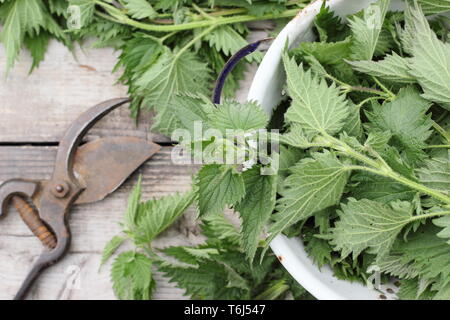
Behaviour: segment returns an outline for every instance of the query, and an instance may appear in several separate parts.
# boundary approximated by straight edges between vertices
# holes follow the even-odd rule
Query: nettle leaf
[[[321,63],[319,64],[329,65],[333,65],[341,63],[343,59],[345,59],[349,57],[351,53],[350,46],[351,48],[351,39],[350,37],[342,41],[336,42],[303,42],[296,48],[291,51],[294,55],[301,57],[305,55],[311,55]]]
[[[206,103],[204,98],[193,95],[184,94],[182,95],[174,95],[166,108],[157,113],[152,126],[152,130],[162,133],[168,136],[172,135],[176,129],[187,129],[193,138],[194,136],[194,130],[196,122],[201,123],[202,127],[206,126],[207,116],[209,112],[216,111],[213,106],[214,110]]]
[[[450,1],[448,0],[415,0],[419,3],[423,10],[425,14],[432,14],[441,13],[445,12],[450,11]],[[406,0],[413,4],[414,0],[413,0]]]
[[[411,163],[415,164],[421,161],[425,156],[423,150],[426,146],[425,141],[430,137],[431,133],[432,122],[430,118],[426,113],[430,106],[430,103],[421,97],[419,93],[412,87],[407,87],[400,90],[397,99],[381,106],[374,105],[372,112],[366,112],[372,126],[377,129],[383,131],[389,131],[393,137],[393,145],[398,146],[405,156]]]
[[[242,236],[237,227],[230,222],[223,214],[219,214],[215,215],[209,215],[202,217],[203,226],[202,226],[203,234],[210,239],[216,239],[220,240],[224,243],[230,243],[234,246],[240,246],[242,241]]]
[[[154,62],[156,62],[159,56],[162,52],[164,48],[158,42],[142,33],[135,33],[132,39],[126,40],[121,48],[122,51],[119,57],[119,61],[115,67],[115,71],[121,67],[125,69],[123,74],[120,78],[121,81],[128,85],[134,84],[130,80],[138,79]]]
[[[445,239],[450,239],[450,216],[448,215],[437,219],[434,219],[433,222],[436,226],[443,228],[443,230],[438,233],[437,234],[438,237]],[[447,243],[450,244],[450,240],[448,240]]]
[[[205,39],[209,42],[209,46],[214,48],[218,51],[222,51],[226,56],[230,56],[234,54],[241,49],[247,45],[248,43],[237,31],[230,26],[224,25],[216,28],[210,33],[209,33]],[[256,52],[247,56],[246,59],[249,62],[259,62],[263,56],[260,52]]]
[[[332,247],[325,240],[314,237],[312,237],[306,245],[305,249],[308,253],[308,256],[312,258],[315,264],[320,268],[331,261],[332,251]]]
[[[416,232],[410,235],[406,241],[397,241],[394,246],[390,255],[401,259],[400,264],[414,270],[419,273],[420,279],[431,281],[433,290],[440,294],[446,289],[446,285],[450,282],[450,247],[446,241],[436,236],[439,229],[432,225],[427,225],[422,227]]]
[[[367,149],[372,149],[379,152],[383,152],[386,149],[389,142],[392,137],[392,133],[389,131],[383,131],[376,129],[372,129],[374,130],[369,130],[368,133],[367,138],[363,146]]]
[[[412,201],[412,200],[417,192],[391,179],[369,173],[359,172],[353,175],[351,180],[353,184],[349,189],[351,197],[358,199],[367,199],[379,202],[386,203],[396,200]]]
[[[360,107],[359,107],[350,101],[349,103],[348,101],[349,109],[349,114],[347,119],[344,124],[342,131],[347,133],[349,135],[355,137],[359,139],[363,134],[363,129],[361,121],[360,111]]]
[[[330,9],[327,5],[326,1],[324,1],[321,8],[319,13],[316,15],[315,19],[314,24],[319,34],[319,38],[321,42],[334,42],[344,40],[350,33],[348,26],[342,23],[341,18],[335,15]]]
[[[39,35],[35,35],[31,36],[26,35],[24,39],[24,43],[31,55],[33,59],[32,65],[30,69],[30,73],[39,66],[40,62],[44,60],[45,53],[47,50],[48,44],[50,39],[50,35],[45,31],[41,31]]]
[[[44,17],[44,24],[42,27],[46,32],[52,35],[70,49],[74,46],[73,45],[72,41],[68,35],[52,16],[50,14],[46,14]],[[43,32],[43,30],[40,30],[39,32],[40,36]]]
[[[314,145],[309,137],[307,137],[300,125],[294,123],[290,126],[290,130],[286,133],[280,136],[280,142],[296,148],[304,149],[308,149]]]
[[[246,8],[248,10],[247,14],[254,16],[262,16],[266,14],[273,13],[280,13],[286,10],[285,1],[263,1],[241,0],[215,0],[214,3],[217,6],[224,6],[226,7],[233,6]]]
[[[424,90],[424,98],[442,105],[445,109],[450,110],[450,44],[440,41],[430,27],[419,6],[407,7],[408,14],[404,16],[408,20],[407,25],[413,34],[410,35],[412,42],[410,45],[412,56],[410,60],[411,75],[415,77]]]
[[[184,194],[176,194],[150,200],[144,203],[140,204],[141,212],[139,220],[133,234],[134,240],[137,245],[150,243],[154,239],[161,233],[173,224],[186,210],[190,206],[194,200],[194,192],[189,192]]]
[[[269,120],[267,115],[256,102],[249,102],[241,103],[234,101],[226,101],[222,104],[217,106],[217,110],[211,113],[207,122],[209,127],[220,130],[224,133],[228,130],[239,130],[248,131],[266,128]]]
[[[243,285],[242,281],[236,281],[240,276],[234,269],[216,261],[202,260],[197,267],[188,267],[165,263],[161,264],[159,268],[170,281],[176,283],[178,287],[185,289],[186,293],[194,299],[221,300],[225,300],[241,298],[249,298],[248,288]]]
[[[351,48],[352,51],[351,60],[371,60],[376,51],[383,25],[390,2],[389,0],[380,0],[365,8],[361,17],[356,15],[350,18],[349,19],[349,23],[353,36],[353,40]]]
[[[124,218],[127,228],[133,229],[136,225],[137,222],[140,217],[139,215],[139,211],[142,189],[142,176],[139,176],[139,178],[138,182],[131,193],[130,194],[128,198],[127,207],[125,214],[125,218]]]
[[[311,216],[318,211],[339,203],[341,197],[348,177],[348,171],[342,163],[338,160],[334,154],[327,152],[313,154],[313,158],[309,158],[302,160],[295,166],[290,169],[292,173],[284,182],[285,189],[281,193],[282,197],[278,201],[276,209],[279,212],[273,216],[275,222],[270,228],[270,240],[288,227]]]
[[[198,265],[199,261],[206,259],[206,260],[210,260],[212,256],[220,254],[220,251],[215,248],[211,248],[205,245],[206,246],[192,247],[183,247],[181,246],[169,247],[161,251],[170,256],[175,258],[180,261],[194,266]]]
[[[94,16],[95,6],[95,2],[91,0],[69,0],[69,5],[71,6],[75,6],[79,8],[80,18],[80,27],[88,26],[91,21],[93,20]]]
[[[130,107],[133,111],[133,115],[136,116],[143,98],[142,96],[138,96],[137,92],[142,88],[137,85],[137,79],[140,79],[145,72],[159,59],[165,48],[159,43],[153,39],[149,38],[144,34],[140,33],[135,33],[133,37],[125,42],[121,47],[122,52],[116,65],[113,71],[123,70],[123,72],[119,79],[119,81],[128,86],[128,92],[131,96],[135,97],[132,102]]]
[[[397,53],[393,52],[392,54],[388,54],[384,59],[376,62],[374,61],[348,61],[349,64],[356,70],[360,72],[386,80],[401,83],[415,83],[415,78],[409,74],[410,69],[409,68],[408,59],[401,57]]]
[[[108,260],[117,250],[123,243],[126,239],[124,237],[118,236],[114,236],[106,245],[103,251],[102,258],[100,264],[100,266],[104,265]]]
[[[174,95],[186,93],[194,93],[207,95],[211,86],[210,73],[206,63],[199,61],[199,58],[193,53],[189,51],[172,53],[169,48],[165,47],[158,60],[143,73],[140,78],[136,79],[135,83],[138,88],[138,94],[144,96],[143,106],[147,108],[155,108],[158,112],[167,107]]]
[[[358,200],[349,198],[348,204],[341,204],[341,211],[338,212],[340,218],[336,223],[335,227],[331,231],[331,244],[335,246],[335,250],[341,251],[342,257],[346,257],[352,253],[355,260],[363,250],[370,249],[370,252],[376,254],[378,261],[388,254],[397,236],[403,227],[410,222],[412,215],[412,207],[410,203],[401,201],[393,202],[389,205],[366,199]]]
[[[121,254],[116,258],[112,266],[111,273],[111,279],[113,283],[113,289],[117,297],[122,300],[150,300],[156,285],[152,274],[152,261],[145,255],[133,251],[129,251]]]
[[[40,27],[44,25],[45,17],[41,1],[35,0],[18,0],[7,2],[2,8],[5,16],[2,30],[0,34],[0,39],[3,43],[5,47],[7,65],[7,69],[11,68],[17,58],[20,51],[22,42],[24,37],[27,32],[34,32],[38,33]]]
[[[62,17],[67,17],[68,12],[67,11],[68,3],[67,1],[53,0],[49,0],[48,3],[48,5],[50,13],[55,14]]]
[[[450,187],[450,151],[445,151],[441,156],[425,160],[423,167],[417,170],[420,182],[429,187],[434,189],[439,190],[444,193],[449,193]]]
[[[417,270],[415,266],[404,262],[403,257],[399,255],[388,255],[376,264],[380,267],[381,272],[388,274],[394,277],[398,277],[404,279],[412,279],[418,277],[420,273],[420,270]]]
[[[244,197],[245,193],[245,188],[244,181],[241,175],[236,172],[234,168],[227,166],[213,164],[203,166],[196,177],[197,197],[200,215],[215,214],[222,213],[227,205],[234,205]]]
[[[340,131],[344,125],[349,111],[348,105],[344,96],[340,95],[339,89],[333,84],[329,87],[324,79],[320,79],[314,76],[309,69],[306,73],[301,65],[300,68],[296,62],[285,54],[283,60],[287,76],[287,84],[289,93],[292,99],[292,103],[285,115],[285,117],[288,122],[300,124],[307,133],[312,134],[323,133],[334,134]]]
[[[244,172],[242,176],[244,180],[246,193],[243,199],[236,205],[235,210],[240,213],[242,221],[243,246],[248,258],[252,261],[254,257],[265,226],[269,220],[274,209],[276,200],[276,175],[261,175],[260,166],[256,166],[251,169]]]
[[[142,19],[147,18],[152,19],[156,17],[157,13],[150,3],[146,0],[125,0],[124,3],[124,7],[128,10],[128,14],[133,18],[138,19]]]

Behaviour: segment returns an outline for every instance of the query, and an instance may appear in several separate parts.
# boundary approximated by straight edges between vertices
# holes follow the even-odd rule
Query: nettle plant
[[[428,22],[420,5],[414,1],[408,2],[405,12],[388,12],[389,0],[380,0],[361,12],[349,17],[345,24],[324,5],[313,23],[318,42],[302,43],[296,48],[283,54],[287,95],[270,120],[254,102],[242,103],[228,101],[216,106],[197,96],[178,95],[167,109],[181,128],[191,131],[196,121],[221,131],[231,129],[253,132],[263,129],[279,128],[280,151],[269,155],[279,163],[276,174],[264,175],[261,170],[267,165],[257,162],[251,165],[214,163],[205,164],[195,177],[189,204],[196,203],[200,219],[219,219],[227,207],[234,209],[241,219],[239,239],[234,245],[241,254],[239,258],[252,264],[264,261],[268,244],[278,235],[301,236],[308,252],[319,267],[329,263],[339,278],[366,281],[368,268],[376,266],[384,276],[400,279],[399,297],[407,299],[450,299],[450,168],[449,163],[450,132],[450,46],[447,42],[448,33],[447,18],[439,16]],[[186,254],[178,252],[174,255],[180,261],[196,265],[216,259],[203,251]],[[182,288],[192,288],[192,282],[184,277],[187,273],[167,262],[166,274]],[[237,289],[239,269],[224,267],[229,288]],[[427,7],[427,14],[449,12],[450,6],[442,1]],[[223,151],[223,139],[202,139],[202,144]],[[202,284],[196,293],[211,289],[211,285]],[[229,236],[230,232],[224,232],[223,239]],[[202,273],[197,271],[196,276],[202,278]],[[150,227],[141,222],[143,229]],[[214,248],[220,248],[220,240]]]

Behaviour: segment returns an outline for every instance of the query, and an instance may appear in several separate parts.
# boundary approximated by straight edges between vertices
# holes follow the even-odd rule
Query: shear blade
[[[85,144],[77,149],[74,160],[74,171],[76,177],[86,188],[78,198],[75,203],[82,204],[95,202],[103,199],[108,195],[113,192],[142,164],[160,150],[160,146],[154,143],[141,139],[133,137],[114,137],[112,138],[101,138]]]

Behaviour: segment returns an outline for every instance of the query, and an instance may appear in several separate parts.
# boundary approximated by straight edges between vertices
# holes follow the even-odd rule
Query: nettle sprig
[[[141,179],[130,196],[122,226],[123,230],[120,235],[113,237],[105,247],[101,264],[105,263],[115,254],[111,269],[111,279],[116,296],[120,299],[147,300],[151,299],[157,287],[153,271],[159,271],[185,291],[186,295],[194,299],[282,299],[289,296],[298,299],[310,297],[304,289],[297,284],[281,266],[274,255],[267,255],[262,258],[260,263],[253,263],[247,260],[242,245],[242,236],[237,228],[222,213],[202,218],[202,235],[206,239],[203,244],[196,246],[172,246],[158,249],[153,246],[153,241],[179,218],[194,201],[194,192],[190,192],[141,201]],[[122,246],[131,249],[121,250]],[[258,254],[262,254],[260,248]]]

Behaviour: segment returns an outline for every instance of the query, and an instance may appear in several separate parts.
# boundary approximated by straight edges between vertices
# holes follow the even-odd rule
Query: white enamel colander
[[[289,273],[307,290],[318,299],[332,300],[355,299],[361,300],[388,299],[395,299],[396,297],[389,288],[396,291],[395,286],[391,284],[383,285],[378,290],[372,289],[360,283],[351,282],[337,279],[328,265],[319,269],[308,256],[300,239],[296,238],[291,238],[281,235],[272,240],[271,247]],[[263,109],[270,115],[273,109],[280,103],[282,96],[282,90],[285,83],[285,77],[281,61],[281,56],[287,40],[290,48],[294,48],[301,42],[314,41],[314,35],[312,31],[313,22],[316,15],[320,10],[323,0],[317,0],[301,11],[294,19],[289,22],[272,43],[256,73],[247,99],[259,102]],[[343,18],[348,15],[356,13],[377,0],[330,0],[325,3],[336,13]],[[404,10],[404,3],[400,0],[391,0],[391,10]]]

